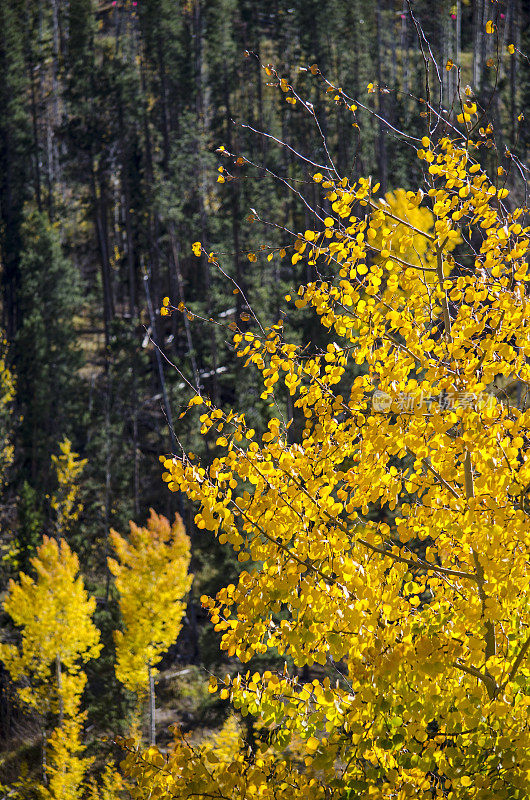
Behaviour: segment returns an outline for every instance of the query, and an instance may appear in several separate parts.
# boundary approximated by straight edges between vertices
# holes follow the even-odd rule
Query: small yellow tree
[[[12,427],[13,423],[12,418],[13,408],[12,408],[15,392],[13,376],[7,365],[6,352],[6,342],[2,340],[0,343],[0,486],[4,482],[7,471],[13,460],[14,449],[11,439]]]
[[[64,535],[69,529],[73,522],[77,521],[83,508],[82,504],[78,502],[79,488],[79,479],[87,463],[87,459],[79,459],[77,453],[72,450],[71,441],[66,437],[59,445],[60,456],[52,455],[51,459],[56,473],[58,486],[56,491],[51,498],[51,505],[56,515],[56,528],[59,536]]]
[[[5,485],[8,471],[13,461],[14,453],[12,438],[14,423],[13,406],[15,394],[15,387],[13,375],[7,364],[7,343],[0,337],[0,489]],[[4,523],[0,527],[0,556],[2,562],[11,564],[16,563],[18,552],[18,545],[9,526]]]
[[[153,744],[155,739],[154,668],[163,654],[178,637],[186,607],[183,599],[190,589],[193,576],[188,574],[190,558],[190,542],[180,518],[177,514],[173,525],[164,517],[151,510],[146,528],[130,523],[130,536],[128,541],[115,531],[111,531],[110,538],[119,561],[108,558],[108,564],[120,596],[119,603],[123,621],[123,631],[115,631],[116,651],[116,673],[118,680],[141,698],[148,690],[150,699],[150,737]]]
[[[59,724],[47,739],[47,760],[43,777],[48,786],[44,790],[46,797],[74,800],[80,796],[80,788],[89,760],[80,757],[83,747],[80,741],[80,731],[84,715],[79,712],[80,700],[87,679],[80,666],[100,653],[99,633],[92,620],[96,601],[87,595],[79,569],[78,558],[70,549],[65,540],[57,541],[46,536],[31,562],[37,574],[36,578],[20,572],[19,582],[11,581],[3,608],[21,630],[21,644],[0,644],[0,656],[13,680],[22,682],[17,691],[20,699],[38,712],[45,722],[53,715],[57,715]]]

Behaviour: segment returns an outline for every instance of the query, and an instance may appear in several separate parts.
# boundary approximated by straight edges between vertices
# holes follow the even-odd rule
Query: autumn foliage
[[[44,731],[43,750],[47,753],[43,777],[42,796],[51,800],[76,800],[81,796],[83,776],[92,760],[83,756],[82,725],[86,715],[80,711],[81,697],[87,680],[82,665],[100,654],[99,632],[92,620],[96,601],[88,595],[79,572],[79,561],[64,539],[57,541],[46,536],[31,562],[37,578],[20,572],[19,582],[11,581],[4,608],[21,630],[21,644],[0,644],[0,657],[12,678],[20,683],[17,691],[21,701],[37,711],[41,718]]]
[[[127,538],[112,530],[104,608],[114,630],[116,678],[138,698],[137,711],[149,693],[151,747],[143,748],[139,713],[128,738],[119,739],[124,755],[120,775],[110,762],[96,779],[85,751],[84,666],[101,653],[94,598],[88,595],[68,538],[81,518],[79,479],[85,465],[65,438],[53,459],[58,485],[47,498],[53,539],[45,535],[31,562],[32,572],[10,582],[3,607],[12,620],[0,653],[21,704],[29,707],[42,732],[42,776],[23,774],[7,791],[12,799],[73,800],[105,798],[204,800],[366,800],[526,800],[530,795],[530,501],[530,372],[529,233],[524,164],[518,158],[516,59],[510,77],[513,152],[500,150],[487,114],[502,115],[495,90],[502,77],[498,32],[501,13],[482,27],[492,41],[479,48],[496,77],[487,105],[461,84],[462,68],[449,59],[441,71],[409,1],[402,25],[402,52],[407,24],[414,24],[425,69],[425,98],[417,98],[426,135],[409,135],[384,118],[386,88],[380,82],[367,84],[368,103],[356,102],[312,64],[299,70],[322,84],[344,123],[360,133],[364,112],[371,116],[382,184],[356,173],[363,154],[357,148],[352,172],[344,175],[330,151],[321,109],[301,96],[299,87],[248,51],[291,115],[307,113],[319,136],[311,157],[266,132],[259,165],[231,150],[244,138],[229,133],[230,146],[220,146],[217,182],[235,187],[230,208],[233,235],[232,264],[225,266],[206,240],[190,246],[204,269],[205,302],[185,301],[189,271],[181,273],[179,228],[184,217],[200,221],[202,238],[216,240],[217,197],[194,159],[207,125],[175,160],[170,149],[172,124],[166,92],[172,65],[164,57],[163,38],[181,40],[160,28],[151,66],[141,45],[133,59],[144,85],[156,60],[163,98],[147,97],[143,132],[149,157],[140,170],[142,189],[155,179],[169,194],[164,169],[198,176],[199,203],[154,199],[146,214],[133,200],[134,172],[87,141],[89,193],[101,246],[105,347],[105,435],[111,443],[112,382],[125,362],[130,375],[135,506],[140,507],[138,363],[110,359],[117,342],[112,270],[128,273],[128,319],[141,321],[136,269],[142,266],[152,343],[172,445],[177,448],[163,366],[161,340],[182,351],[166,318],[181,311],[194,382],[179,375],[195,393],[180,416],[204,437],[203,458],[185,448],[161,457],[167,489],[188,499],[198,531],[233,549],[239,565],[232,582],[201,601],[219,638],[228,675],[212,674],[208,692],[233,706],[220,729],[201,739],[174,730],[174,742],[162,750],[155,747],[155,677],[162,658],[182,628],[190,584],[190,541],[177,514],[173,523],[152,511],[145,526],[131,522]],[[215,332],[211,340],[211,370],[199,369],[189,323],[198,318],[226,332],[234,358],[257,377],[260,412],[225,408]],[[247,220],[275,230],[269,242],[242,253],[238,214],[249,196],[238,191],[255,168],[267,193],[275,181],[292,192],[292,209],[279,221],[263,220],[253,207]],[[290,266],[307,280],[275,304],[281,318],[266,328],[249,299],[260,294],[244,270],[259,272],[261,258],[284,266],[273,272],[277,292]],[[387,191],[389,139],[394,137],[417,153],[414,185]],[[127,258],[108,247],[109,187],[122,196]],[[191,18],[199,92],[197,119],[208,117],[200,3]],[[150,293],[161,289],[159,262],[167,240],[174,262],[176,298],[164,297],[157,322]],[[217,269],[233,288],[237,306],[215,314],[211,279]],[[14,379],[0,357],[0,417],[10,419]],[[74,81],[94,83],[87,49],[65,71]],[[127,112],[124,94],[115,141],[124,158],[133,115]],[[105,458],[105,519],[114,514],[109,483],[115,457],[110,443]],[[266,150],[273,142],[284,147],[286,176],[278,175]],[[39,339],[47,317],[27,317],[26,345]],[[38,251],[25,260],[33,308],[33,280],[42,270]],[[79,121],[89,109],[74,91],[64,107]],[[225,62],[222,78],[227,130],[231,130],[229,74]],[[166,129],[151,151],[151,119],[160,111]],[[61,329],[65,364],[76,364],[65,324]],[[14,459],[10,435],[6,436],[0,480]],[[39,443],[36,404],[27,436],[34,449]],[[503,22],[502,47],[523,57],[516,45],[503,41],[515,24]],[[52,234],[46,236],[55,270],[62,263]],[[440,81],[438,109],[429,82],[433,70]],[[141,243],[146,238],[155,263],[147,270]],[[381,45],[381,3],[374,18],[378,51]],[[413,98],[403,83],[405,121]],[[82,22],[86,3],[70,3]],[[117,598],[120,624],[107,612]],[[93,130],[110,131],[110,118]],[[272,118],[286,131],[284,115]],[[138,9],[143,24],[152,12]],[[41,404],[52,406],[47,388]],[[453,90],[450,110],[442,105]]]
[[[87,682],[84,665],[101,654],[100,633],[93,620],[97,600],[88,594],[79,571],[79,560],[64,538],[51,538],[45,535],[30,563],[35,576],[21,571],[17,582],[11,579],[3,607],[21,633],[12,635],[17,643],[0,643],[0,658],[15,684],[19,701],[35,713],[42,731],[42,767],[40,775],[29,775],[27,768],[8,790],[15,799],[39,796],[44,800],[78,800],[83,796],[117,798],[126,784],[113,764],[108,764],[98,780],[88,772],[95,758],[85,756],[84,726],[87,716],[81,701]],[[177,638],[186,606],[183,598],[190,588],[192,576],[187,574],[190,559],[189,540],[178,516],[172,527],[167,519],[152,510],[145,529],[131,522],[131,534],[128,541],[112,530],[110,536],[118,560],[109,559],[109,568],[115,576],[124,630],[116,631],[116,677],[141,698],[150,688],[152,704],[152,727],[154,732],[154,695],[153,676],[161,656]],[[60,445],[60,455],[51,457],[58,486],[49,503],[56,516],[56,529],[59,535],[71,530],[81,511],[78,479],[86,464],[72,449],[67,438]]]
[[[284,339],[282,323],[233,334],[237,354],[261,373],[262,397],[274,406],[280,389],[291,395],[302,430],[294,438],[282,416],[274,416],[261,436],[248,425],[242,411],[225,412],[197,394],[188,405],[199,407],[201,433],[214,435],[218,455],[208,467],[188,453],[164,459],[168,489],[183,492],[197,505],[196,525],[233,547],[246,569],[214,598],[203,597],[226,653],[244,662],[267,652],[288,656],[298,669],[311,668],[313,677],[305,681],[288,672],[250,670],[211,684],[244,715],[253,715],[258,733],[254,752],[241,748],[229,763],[180,739],[167,759],[153,749],[143,753],[130,749],[125,765],[137,781],[136,798],[152,793],[183,798],[440,798],[526,798],[530,792],[529,709],[530,702],[529,513],[528,503],[530,414],[524,399],[530,381],[529,234],[522,208],[508,208],[502,178],[491,179],[478,161],[482,144],[469,134],[477,115],[469,110],[465,134],[422,141],[417,153],[424,170],[423,190],[398,193],[384,203],[370,180],[315,174],[332,211],[325,218],[315,209],[312,226],[293,241],[292,260],[304,259],[318,271],[332,264],[334,276],[304,284],[289,301],[316,314],[329,337],[327,347],[311,352]]]
[[[186,606],[184,599],[190,589],[193,576],[188,573],[190,557],[190,544],[180,517],[176,516],[173,526],[164,516],[156,514],[152,509],[145,528],[130,522],[130,535],[127,540],[115,531],[109,535],[118,560],[108,558],[109,569],[115,578],[124,630],[115,631],[116,651],[116,675],[130,690],[141,695],[148,691],[149,668],[155,672],[157,664],[170,645],[176,641],[181,628]]]

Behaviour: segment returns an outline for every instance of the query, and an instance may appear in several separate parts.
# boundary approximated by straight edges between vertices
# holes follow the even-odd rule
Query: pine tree
[[[19,324],[18,312],[19,264],[22,241],[21,229],[23,218],[23,206],[28,193],[30,155],[30,128],[26,100],[27,83],[23,52],[23,28],[18,14],[19,4],[13,0],[7,0],[0,4],[0,104],[2,111],[0,118],[0,245],[3,270],[3,287],[5,324],[8,340],[12,341]]]
[[[48,221],[45,215],[36,211],[27,211],[22,230],[22,255],[20,263],[20,284],[19,295],[20,321],[14,348],[14,356],[17,366],[17,403],[23,418],[19,432],[20,464],[34,488],[48,490],[47,477],[51,454],[59,437],[74,433],[78,411],[78,371],[82,362],[75,331],[74,318],[80,311],[81,306],[79,277],[72,263],[63,255],[57,231]]]

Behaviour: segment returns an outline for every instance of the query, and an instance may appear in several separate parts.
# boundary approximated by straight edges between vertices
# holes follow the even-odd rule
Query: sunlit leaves
[[[82,510],[82,506],[77,500],[79,492],[79,479],[87,463],[86,459],[79,459],[77,454],[72,449],[70,440],[66,438],[59,444],[60,456],[52,455],[51,459],[55,470],[58,487],[51,498],[51,506],[56,515],[56,526],[60,535],[64,535],[78,518]]]
[[[85,715],[80,712],[80,700],[86,681],[81,665],[100,653],[99,632],[92,621],[96,600],[89,598],[79,573],[79,561],[64,539],[59,542],[46,536],[31,563],[36,573],[36,578],[20,572],[19,582],[11,581],[4,607],[21,631],[21,644],[0,644],[0,656],[12,678],[20,682],[18,690],[19,698],[39,712],[45,725],[50,715],[58,716],[58,723],[48,738],[47,786],[41,787],[42,795],[50,800],[76,800],[81,796],[83,776],[92,760],[81,756],[84,749],[81,739],[81,728]]]
[[[261,375],[263,400],[272,397],[279,385],[291,396],[302,429],[293,436],[279,413],[259,435],[241,413],[223,410],[200,398],[200,433],[216,433],[216,458],[202,465],[192,453],[164,460],[169,490],[184,492],[197,505],[196,524],[232,547],[245,567],[235,583],[202,600],[221,639],[221,649],[245,663],[269,651],[290,657],[297,668],[313,668],[319,677],[305,682],[287,673],[247,671],[209,685],[257,724],[256,758],[234,753],[231,769],[209,749],[197,752],[181,739],[162,771],[178,784],[180,796],[345,797],[447,797],[489,800],[529,795],[530,621],[528,547],[530,413],[524,399],[530,376],[530,308],[527,296],[529,238],[522,209],[505,210],[506,189],[490,178],[473,157],[482,140],[423,138],[417,154],[428,178],[422,189],[379,197],[372,181],[313,175],[329,204],[325,217],[315,217],[293,241],[292,260],[334,265],[335,279],[309,282],[285,300],[315,313],[330,337],[322,349],[310,351],[285,341],[281,325],[262,331],[234,331],[235,354]],[[147,794],[155,778],[136,753],[128,762]],[[468,129],[479,111],[470,91],[463,94],[461,121]],[[362,366],[363,374],[350,378],[354,365]],[[327,668],[337,677],[334,682],[321,674]],[[376,508],[380,522],[366,518]]]
[[[190,589],[192,577],[188,572],[190,557],[190,544],[181,521],[177,515],[172,527],[167,519],[151,510],[146,527],[140,527],[131,522],[128,540],[113,530],[109,536],[118,559],[108,559],[109,568],[115,578],[124,630],[115,631],[116,649],[116,675],[130,690],[142,694],[148,689],[148,667],[154,668],[163,654],[176,639],[180,631],[186,606],[183,599]]]
[[[48,703],[50,673],[58,656],[64,669],[75,675],[79,673],[81,663],[97,656],[100,651],[99,634],[92,621],[96,601],[87,595],[82,578],[78,576],[79,564],[77,556],[72,552],[65,540],[58,541],[45,536],[31,563],[36,573],[36,578],[21,572],[18,582],[10,581],[8,594],[4,602],[4,609],[22,631],[21,645],[7,644],[1,645],[1,658],[14,679],[31,674],[33,688],[22,691],[25,701],[38,708]]]

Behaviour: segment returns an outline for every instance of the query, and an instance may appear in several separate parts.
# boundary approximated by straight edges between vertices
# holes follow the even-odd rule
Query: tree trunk
[[[244,278],[241,266],[240,241],[239,220],[239,183],[237,179],[232,184],[230,188],[230,198],[232,230],[232,244],[234,255],[234,272],[236,283],[246,295],[246,288],[244,285]],[[226,113],[226,137],[228,150],[232,153],[232,132],[231,109],[229,85],[227,66],[225,59],[224,68],[224,79],[223,84]],[[241,312],[243,311],[243,297],[240,291],[236,296],[236,312],[239,325]],[[238,170],[234,167],[234,174],[238,177]]]
[[[155,322],[155,317],[149,284],[149,276],[144,266],[144,285],[149,316],[155,355],[158,371],[160,386],[163,399],[164,412],[169,432],[169,438],[172,452],[175,453],[177,448],[171,410],[165,378],[159,341],[157,337]]]
[[[60,125],[60,107],[59,90],[58,69],[60,49],[59,20],[59,0],[52,0],[53,49],[52,50],[52,93],[53,123],[50,130],[51,136],[51,156],[55,165],[54,172],[57,182],[61,182],[59,155],[56,137],[56,132]]]
[[[202,133],[207,130],[207,109],[206,84],[202,54],[203,50],[203,23],[201,2],[199,0],[195,3],[194,12],[196,103],[197,129]],[[197,144],[198,154],[198,193],[201,240],[205,246],[209,241],[208,220],[206,208],[207,188],[206,174],[202,156],[202,144],[200,139]],[[217,373],[218,368],[217,343],[215,325],[210,325],[210,340],[212,375],[212,383],[211,398],[215,406],[219,404],[219,395]],[[206,310],[209,319],[212,315],[211,267],[207,256],[203,254],[201,258],[204,274]]]
[[[178,292],[179,302],[185,304],[184,286],[182,275],[180,268],[179,249],[175,231],[174,222],[169,222],[169,231],[171,244],[175,275]],[[198,391],[200,390],[200,381],[193,343],[190,323],[186,314],[183,314],[183,318],[187,345],[190,358],[195,385]]]
[[[156,716],[155,693],[155,687],[153,671],[150,665],[148,665],[149,693],[150,731],[149,738],[149,742],[152,746],[156,745]]]
[[[103,296],[103,313],[105,332],[105,345],[109,347],[110,337],[110,325],[114,315],[114,304],[112,288],[111,267],[109,256],[109,247],[107,233],[106,208],[103,181],[99,176],[99,196],[93,154],[90,155],[90,171],[94,224],[100,252],[100,256]]]
[[[64,717],[64,705],[62,693],[62,669],[61,665],[60,656],[56,654],[56,671],[57,691],[58,699],[59,721],[59,727],[63,727]]]
[[[44,786],[48,786],[47,761],[47,741],[46,732],[43,726],[41,726],[41,759],[42,779]]]
[[[32,35],[32,27],[28,9],[26,9],[27,13],[26,20],[27,56],[31,102],[32,129],[33,135],[34,161],[35,195],[35,199],[39,212],[42,212],[41,182],[38,127],[38,111],[35,81],[35,67],[33,50],[33,46],[31,41]]]
[[[164,52],[161,33],[157,32],[157,54],[159,73],[162,120],[163,148],[163,165],[165,171],[168,167],[170,154],[170,129],[167,79]]]

